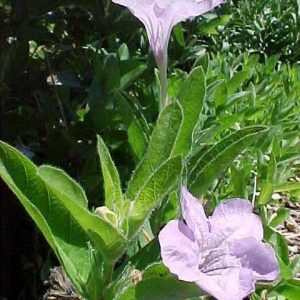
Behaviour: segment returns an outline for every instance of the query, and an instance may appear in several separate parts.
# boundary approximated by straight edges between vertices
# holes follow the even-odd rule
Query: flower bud
[[[101,217],[113,225],[113,226],[118,227],[118,218],[116,214],[107,207],[106,206],[103,206],[96,208],[94,212],[97,215]]]

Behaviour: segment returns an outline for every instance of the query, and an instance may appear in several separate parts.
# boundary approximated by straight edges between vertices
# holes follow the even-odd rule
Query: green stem
[[[159,69],[160,81],[160,90],[161,104],[161,108],[163,108],[167,106],[168,104],[168,92],[167,94],[168,89],[167,72],[167,68],[168,67],[164,66],[163,67]]]
[[[162,109],[168,105],[168,87],[167,68],[167,64],[168,58],[167,49],[165,49],[160,56],[159,55],[156,59],[159,71],[160,89],[160,109]]]
[[[114,262],[110,263],[111,262],[106,262],[104,266],[104,284],[105,286],[109,285],[112,279],[113,272],[115,263]]]

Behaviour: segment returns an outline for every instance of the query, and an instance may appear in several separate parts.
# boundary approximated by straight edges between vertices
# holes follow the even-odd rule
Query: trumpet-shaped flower
[[[187,19],[189,19],[205,13],[217,6],[221,4],[224,0],[111,0],[115,3],[128,7],[131,12],[143,23],[146,29],[150,45],[153,52],[160,71],[162,94],[163,92],[162,98],[167,97],[167,51],[170,35],[173,27],[178,23]]]
[[[241,300],[254,291],[256,280],[272,281],[278,278],[279,270],[274,251],[271,246],[262,242],[263,234],[263,228],[260,218],[252,212],[252,206],[249,201],[240,199],[230,199],[217,206],[212,216],[207,218],[199,201],[189,193],[187,189],[183,187],[181,193],[181,203],[183,220],[172,220],[165,226],[159,234],[159,239],[163,263],[169,268],[172,273],[177,275],[180,280],[196,283],[199,287],[219,300]]]

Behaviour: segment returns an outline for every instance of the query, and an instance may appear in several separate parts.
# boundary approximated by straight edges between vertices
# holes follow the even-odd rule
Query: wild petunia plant
[[[168,104],[167,85],[167,81],[168,45],[172,29],[177,23],[203,14],[211,10],[222,3],[223,3],[223,0],[111,0],[115,3],[128,7],[131,12],[143,23],[146,29],[150,45],[155,57],[159,69],[161,90],[161,102],[162,108]]]
[[[119,175],[104,141],[99,136],[97,146],[104,182],[105,202],[103,207],[90,210],[88,206],[88,200],[81,186],[60,169],[48,165],[37,166],[21,153],[4,142],[0,142],[0,175],[17,197],[40,229],[73,283],[77,291],[83,298],[88,300],[111,299],[125,300],[130,299],[171,299],[183,299],[200,296],[204,293],[194,284],[180,281],[166,270],[161,271],[159,248],[154,237],[163,220],[158,217],[165,207],[172,191],[176,191],[179,184],[186,175],[183,171],[183,165],[189,161],[192,133],[198,121],[187,117],[188,124],[184,122],[184,115],[188,116],[192,111],[185,110],[187,90],[196,84],[204,87],[201,91],[194,91],[195,95],[205,95],[205,79],[201,68],[191,73],[182,89],[179,102],[172,102],[163,109],[153,130],[146,153],[131,177],[125,192],[122,191]],[[255,139],[266,131],[266,126],[253,126],[238,131],[204,152],[202,156],[210,158],[195,164],[194,176],[196,180],[206,173],[206,188],[219,174],[247,145],[251,145]],[[142,271],[142,280],[136,285],[130,276],[135,269]],[[207,166],[214,161],[216,148],[218,152],[218,160],[222,162],[207,170]],[[196,193],[202,192],[206,189],[198,189],[195,180],[188,180]],[[241,145],[231,148],[239,141]],[[199,97],[191,97],[197,101]],[[153,220],[153,212],[157,213]],[[194,109],[192,115],[196,114]]]
[[[124,192],[121,184],[118,171],[102,138],[98,137],[97,147],[103,176],[105,200],[103,207],[89,210],[87,197],[82,187],[62,170],[47,165],[37,166],[17,150],[3,142],[0,143],[0,175],[17,197],[40,229],[73,283],[78,293],[86,300],[113,299],[123,300],[132,299],[186,299],[203,295],[203,291],[196,285],[196,277],[185,278],[191,282],[180,281],[161,266],[159,248],[155,237],[163,221],[161,217],[171,196],[183,179],[187,179],[191,191],[198,196],[204,194],[209,187],[240,153],[256,141],[259,136],[266,134],[268,128],[264,126],[251,126],[238,130],[222,139],[216,144],[206,148],[196,160],[190,154],[194,148],[193,135],[205,98],[206,89],[205,76],[202,68],[195,68],[187,78],[178,96],[178,100],[167,105],[161,112],[152,133],[145,153],[131,177]],[[135,269],[142,272],[142,280],[136,284],[131,275]],[[202,253],[199,249],[198,253],[203,255],[204,264],[201,268],[206,268],[205,263],[206,253]],[[165,262],[165,253],[163,248],[162,255]],[[192,263],[190,272],[196,267]],[[207,285],[203,284],[203,290],[207,289]],[[257,243],[262,246],[258,236]]]
[[[241,300],[255,291],[255,284],[257,280],[272,281],[279,277],[279,267],[275,256],[275,252],[269,244],[262,243],[263,235],[263,227],[260,218],[252,212],[253,208],[249,201],[240,199],[232,199],[222,202],[215,210],[212,216],[207,218],[200,202],[188,192],[187,188],[181,187],[181,203],[183,220],[172,220],[165,226],[159,234],[159,239],[163,263],[169,268],[172,273],[177,275],[180,280],[196,283],[201,288],[219,300]]]
[[[180,203],[177,192],[183,181],[195,197],[207,195],[212,185],[216,188],[220,175],[224,173],[234,160],[253,145],[259,146],[269,140],[269,127],[258,125],[246,126],[242,123],[217,127],[210,123],[204,127],[202,118],[215,95],[223,94],[218,89],[224,80],[213,81],[216,72],[208,79],[209,61],[184,76],[176,97],[168,104],[166,90],[167,47],[172,27],[178,22],[204,13],[222,2],[210,0],[157,1],[143,0],[139,1],[113,1],[128,7],[145,24],[151,45],[161,73],[164,103],[155,125],[146,126],[152,134],[146,135],[136,114],[128,126],[129,142],[138,161],[137,165],[126,185],[121,182],[119,174],[104,140],[98,135],[97,147],[104,188],[104,206],[91,208],[84,189],[62,170],[48,165],[37,166],[19,151],[4,142],[0,142],[0,175],[19,200],[40,229],[81,297],[88,300],[113,300],[166,299],[179,300],[200,297],[206,292],[221,300],[240,300],[254,291],[256,281],[271,281],[280,277],[274,250],[267,244],[262,242],[263,234],[262,221],[252,212],[253,206],[245,200],[233,200],[219,204],[210,218],[206,218],[202,205],[183,187],[181,193],[183,221],[174,220]],[[294,268],[287,257],[284,240],[270,227],[268,215],[264,214],[263,203],[270,201],[276,170],[276,162],[270,158],[266,190],[255,205],[260,212],[265,230],[264,240],[274,244],[281,274],[278,285],[265,285],[264,289],[271,292],[297,286],[297,282],[292,281]],[[238,90],[241,78],[240,73],[236,82],[229,80],[228,90]],[[230,98],[228,106],[235,104],[241,93]],[[209,136],[218,136],[213,141],[207,142]],[[213,206],[217,200],[209,197]],[[139,274],[137,281],[132,274]],[[225,110],[230,109],[222,103]],[[160,252],[157,235],[161,246]],[[205,117],[210,121],[211,115]]]

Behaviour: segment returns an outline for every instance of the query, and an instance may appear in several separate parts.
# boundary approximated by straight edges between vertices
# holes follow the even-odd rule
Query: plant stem
[[[161,104],[161,108],[163,108],[167,106],[168,104],[168,95],[167,91],[168,89],[167,72],[167,66],[162,66],[162,68],[159,68],[160,82],[160,90]]]
[[[111,281],[114,268],[115,263],[113,262],[106,262],[104,266],[104,282],[105,286],[109,285],[109,284]]]
[[[159,71],[160,89],[160,109],[162,109],[168,105],[168,85],[167,70],[167,66],[168,58],[167,49],[166,49],[160,54],[162,55],[157,56],[156,59]]]

